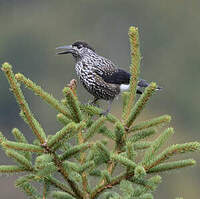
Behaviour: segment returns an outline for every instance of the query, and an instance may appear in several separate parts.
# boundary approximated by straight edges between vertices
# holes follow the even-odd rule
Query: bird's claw
[[[97,108],[100,108],[99,104],[93,101],[92,102],[88,102],[87,105],[99,107]]]
[[[108,110],[102,112],[101,111],[100,116],[107,116],[109,112]]]

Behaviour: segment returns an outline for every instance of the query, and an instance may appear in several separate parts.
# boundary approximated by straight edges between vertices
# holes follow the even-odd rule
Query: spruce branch
[[[116,155],[120,152],[122,145],[123,147],[125,136],[125,130],[122,124],[118,121],[116,121],[114,129],[115,129],[115,136],[112,136],[112,138],[114,137],[115,142],[116,140],[115,148],[113,154],[115,155],[116,153]],[[110,160],[107,167],[107,173],[110,175],[112,175],[117,164],[117,163],[114,159],[110,159],[110,154],[111,153],[107,152],[107,156],[108,156]],[[99,183],[99,187],[100,186],[106,183],[105,178],[103,178],[103,180]]]
[[[115,133],[111,130],[106,127],[108,126],[103,125],[99,130],[99,134],[101,134],[110,139],[114,141],[116,141],[116,137]]]
[[[122,95],[123,107],[122,111],[123,109],[123,113],[125,113],[126,108],[129,98],[129,92],[123,92]]]
[[[139,75],[140,71],[140,63],[141,59],[139,43],[139,37],[138,28],[136,27],[131,26],[129,29],[128,36],[129,34],[130,46],[131,61],[130,70],[131,75],[130,84],[130,93],[127,102],[127,104],[124,110],[123,117],[124,121],[127,121],[130,116],[132,109],[133,108],[136,94],[136,89]],[[127,122],[126,123],[127,125]]]
[[[131,142],[136,142],[142,139],[145,139],[146,137],[150,137],[150,136],[155,134],[156,132],[156,130],[151,128],[150,129],[144,130],[140,132],[136,133],[132,136],[127,139]]]
[[[134,106],[131,111],[129,115],[129,116],[125,122],[125,125],[128,130],[129,128],[132,124],[136,118],[141,112],[144,108],[146,104],[149,99],[153,94],[155,91],[157,87],[156,83],[152,82],[145,90],[144,92]]]
[[[134,144],[132,142],[128,141],[126,143],[126,150],[127,158],[133,161],[135,160],[137,154],[134,148]]]
[[[107,188],[106,185],[111,182],[110,181],[110,179],[108,183],[108,181],[105,177],[104,179],[104,174],[103,176],[102,171],[100,175],[101,177],[102,175],[102,180],[100,181],[96,187],[96,189],[92,192],[95,192],[90,194],[93,195],[98,194],[96,195],[100,194],[97,192],[100,192],[104,190],[103,186],[104,187]],[[108,160],[110,160],[108,163],[107,170],[108,171],[106,171],[109,176],[111,176],[116,166],[116,162],[114,160],[110,159],[110,153],[108,153]],[[118,151],[117,150],[113,153],[118,154]],[[100,191],[97,190],[99,189]]]
[[[28,143],[27,139],[25,137],[21,131],[19,129],[15,128],[12,130],[12,133],[15,137],[16,141],[23,143]]]
[[[104,181],[104,183],[102,183],[95,187],[91,194],[91,199],[93,199],[97,197],[98,197],[98,195],[106,189],[111,188],[116,185],[120,183],[123,180],[131,180],[134,175],[134,171],[132,170],[130,171],[121,173],[121,174],[113,178],[110,182],[111,183],[108,183]],[[149,183],[153,183],[154,185],[160,183],[161,178],[159,177],[161,176],[156,176],[151,179],[150,179]],[[143,186],[144,186],[143,182],[144,181],[140,182],[137,179],[137,183],[141,184],[141,182]],[[149,185],[145,188],[148,189],[149,189]]]
[[[72,196],[72,195],[65,192],[57,191],[53,191],[51,195],[52,195],[53,198],[58,199],[76,199],[76,198]]]
[[[57,115],[57,120],[64,125],[66,125],[70,123],[70,122],[74,122],[72,120],[67,118],[64,114],[60,113],[58,114]]]
[[[4,173],[5,174],[9,174],[21,172],[25,172],[28,170],[26,168],[15,165],[0,165],[0,173],[3,174]]]
[[[148,173],[155,173],[159,172],[168,171],[175,169],[183,168],[188,166],[192,166],[195,165],[196,161],[192,159],[188,159],[186,160],[174,161],[172,162],[162,163],[148,170]]]
[[[78,184],[73,180],[75,179],[71,179],[69,176],[69,173],[67,173],[64,167],[63,163],[56,154],[55,152],[52,153],[53,156],[53,160],[58,169],[58,170],[66,181],[70,186],[74,193],[76,194],[77,198],[78,198],[82,199],[83,197],[83,193],[79,188]]]
[[[106,146],[101,143],[101,142],[97,142],[96,145],[98,149],[104,156],[104,162],[108,162],[110,159],[110,154],[109,150],[105,147]]]
[[[106,170],[105,170],[103,171],[102,172],[102,176],[105,182],[110,183],[111,179],[111,177],[110,173]]]
[[[13,150],[9,150],[11,149],[7,150],[6,151],[6,155],[12,158],[23,167],[27,169],[28,170],[32,171],[33,169],[31,162],[24,157],[24,156],[17,152]]]
[[[9,141],[5,141],[1,143],[2,146],[7,149],[12,149],[20,151],[31,152],[41,153],[45,151],[44,150],[42,147],[36,145],[30,144],[21,143]]]
[[[152,178],[147,180],[143,180],[139,178],[133,177],[130,181],[126,180],[121,181],[120,186],[120,188],[123,193],[123,198],[144,198],[145,195],[149,194],[148,192],[153,192],[158,183],[160,183],[160,177],[158,176],[156,176]],[[133,188],[132,184],[134,183],[134,184],[138,184],[139,186]]]
[[[136,165],[135,162],[132,161],[120,155],[113,154],[111,155],[111,159],[112,159],[119,162],[120,163],[125,166],[129,168],[129,167],[133,169],[137,166]]]
[[[37,85],[29,79],[24,76],[24,75],[20,73],[16,73],[15,76],[16,80],[23,83],[28,89],[32,90],[35,94],[39,96],[46,102],[54,108],[59,112],[66,116],[66,117],[71,119],[71,115],[67,112],[65,107],[56,99],[50,94],[45,91],[39,86]]]
[[[30,181],[34,179],[34,176],[32,175],[29,175],[21,177],[16,180],[16,187],[20,189],[26,193],[27,195],[28,196],[34,199],[40,199],[41,197],[36,188],[32,186],[29,182]]]
[[[56,135],[51,136],[49,140],[47,142],[47,146],[50,148],[54,146],[54,144],[60,143],[67,134],[71,131],[75,131],[77,127],[77,125],[73,122],[70,123],[66,126],[62,127],[64,128],[62,129],[55,134]]]
[[[4,63],[2,66],[2,71],[4,71],[8,80],[10,84],[10,86],[20,107],[24,114],[29,125],[35,134],[36,136],[42,144],[44,143],[46,139],[46,135],[43,129],[37,120],[36,120],[31,112],[27,103],[25,100],[24,96],[21,89],[14,76],[14,74],[12,70],[12,66],[8,63]]]
[[[155,156],[155,154],[160,148],[167,140],[169,137],[170,136],[174,133],[173,128],[169,128],[165,130],[152,144],[148,151],[147,150],[144,156],[144,160],[143,158],[142,164],[146,166],[144,167],[148,167],[148,166],[151,162],[151,161]]]
[[[16,140],[17,141],[21,143],[27,143],[28,145],[28,142],[24,135],[23,134],[19,129],[15,128],[12,130],[12,133],[14,136]],[[31,158],[31,153],[29,152],[22,152],[20,153],[24,154],[25,158],[29,160],[30,162]]]
[[[90,143],[85,142],[85,143],[80,144],[73,147],[67,150],[63,153],[61,154],[59,158],[61,159],[59,160],[65,160],[70,158],[76,154],[80,152],[83,152],[93,145],[94,144]]]
[[[140,165],[137,165],[135,168],[134,173],[134,177],[138,179],[141,178],[142,178],[146,176],[146,170],[144,169],[145,168]]]
[[[81,165],[81,169],[80,169],[82,180],[82,186],[84,191],[83,196],[84,199],[87,199],[89,196],[89,186],[87,172],[86,174],[85,169],[89,168],[91,165],[88,161],[86,164],[86,156],[85,152],[81,151],[80,154],[80,159],[79,161]],[[85,140],[85,139],[83,135],[83,131],[81,127],[78,131],[79,131],[78,136],[78,142],[79,146],[80,144],[84,144]],[[94,161],[92,161],[92,166],[94,165]]]
[[[57,131],[56,135],[52,136],[53,138],[50,137],[49,140],[56,139],[57,139],[57,138],[61,140],[60,142],[55,142],[52,150],[55,151],[62,147],[64,142],[66,142],[71,138],[75,136],[79,133],[79,130],[85,128],[85,124],[86,125],[84,121],[81,121],[78,125],[77,123],[75,124],[74,122],[70,123],[58,132]],[[55,138],[57,137],[53,137],[57,135],[59,137]],[[69,131],[64,131],[67,130],[67,126]],[[66,135],[62,137],[63,134],[64,134]]]
[[[120,144],[122,147],[124,144],[125,139],[126,141],[126,132],[124,126],[120,123],[122,122],[117,122],[114,127],[115,131],[116,143],[118,149],[120,148]]]
[[[39,156],[38,155],[36,159],[35,160],[34,168],[35,172],[35,175],[40,179],[44,179],[45,176],[50,176],[54,173],[55,173],[57,169],[53,161],[52,160],[52,156],[49,154],[43,154]]]
[[[134,172],[126,173],[128,172],[124,172],[119,175],[113,178],[110,182],[111,183],[107,183],[105,180],[104,183],[102,183],[96,186],[92,192],[91,195],[91,199],[97,198],[99,194],[103,192],[105,189],[112,188],[114,186],[119,184],[122,180],[131,178],[134,174]]]
[[[196,142],[188,142],[190,143],[180,144],[173,145],[164,150],[163,152],[155,157],[150,161],[149,162],[147,166],[146,164],[146,168],[147,170],[154,167],[155,166],[163,162],[169,158],[170,157],[177,154],[181,154],[187,152],[192,152],[199,151],[200,149],[200,143]]]
[[[1,131],[0,132],[0,145],[2,145],[3,141],[7,141],[7,140],[3,135]]]
[[[63,94],[65,95],[68,106],[72,115],[74,121],[76,122],[80,122],[82,119],[82,115],[78,101],[76,96],[74,96],[74,94],[72,90],[73,89],[68,88],[70,87],[65,87],[63,90]]]
[[[68,85],[67,85],[71,90],[75,98],[77,98],[77,91],[76,93],[77,85],[77,80],[73,79],[72,79]]]
[[[81,165],[83,166],[80,166],[80,168],[78,170],[79,173],[83,174],[83,172],[85,172],[87,169],[89,171],[95,167],[95,165],[94,161],[88,161],[85,163]],[[86,185],[87,189],[88,191],[88,188]],[[85,176],[86,174],[87,173],[84,174]]]
[[[98,133],[98,131],[102,125],[106,120],[107,118],[103,116],[104,117],[101,117],[94,122],[90,127],[88,130],[86,135],[85,136],[84,140],[86,141],[90,138],[94,136],[95,133]]]
[[[135,125],[131,128],[130,127],[129,132],[133,132],[142,130],[148,128],[152,127],[156,127],[163,124],[168,123],[171,121],[171,117],[168,115],[165,115],[158,117],[151,120],[148,120]]]
[[[44,179],[43,188],[43,199],[46,199],[48,194],[49,194],[49,185],[47,181],[45,180]]]
[[[134,191],[132,183],[126,180],[122,180],[120,184],[120,189],[123,194],[123,197],[126,198],[131,198],[131,197],[133,194],[133,189]]]
[[[149,141],[139,141],[135,143],[134,142],[133,146],[135,150],[143,150],[148,148],[152,146],[153,143]]]
[[[91,115],[96,115],[100,116],[102,113],[102,109],[101,109],[97,107],[92,106],[90,105],[80,104],[80,107],[82,111],[87,113]],[[107,116],[106,116],[108,121],[110,121],[112,123],[118,122],[119,120],[119,119],[115,117],[115,116],[110,113],[109,112]]]
[[[79,172],[80,174],[80,166],[79,162],[78,164],[74,162],[69,161],[65,161],[63,162],[63,166],[69,174],[71,172],[73,171],[78,173]]]
[[[119,194],[112,191],[107,191],[109,192],[105,192],[102,194],[103,198],[108,199],[121,199],[121,198]]]
[[[154,191],[159,183],[161,183],[161,177],[158,175],[156,175],[150,178],[151,179],[146,179],[136,178],[135,176],[131,178],[130,177],[130,181],[131,181],[139,185],[143,186],[143,188],[139,190],[139,193],[138,194],[140,195],[145,193],[149,191]]]
[[[51,176],[48,176],[47,179],[51,184],[60,190],[69,194],[72,196],[76,197],[76,196],[65,184],[61,182],[57,179]]]

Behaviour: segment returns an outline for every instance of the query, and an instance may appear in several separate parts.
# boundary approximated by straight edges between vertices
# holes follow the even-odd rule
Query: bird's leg
[[[99,107],[98,104],[95,103],[100,99],[94,97],[93,101],[89,102],[89,105],[91,105]]]
[[[106,111],[103,112],[99,115],[107,116],[108,112],[109,113],[111,109],[111,107],[113,100],[109,100],[108,102],[109,104],[108,105],[108,109],[107,107]]]

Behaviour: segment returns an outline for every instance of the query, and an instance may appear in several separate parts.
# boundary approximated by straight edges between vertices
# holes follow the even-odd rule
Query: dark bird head
[[[68,45],[55,48],[58,50],[63,50],[55,54],[61,55],[62,54],[67,54],[71,53],[76,59],[78,58],[85,57],[83,56],[89,53],[95,52],[95,50],[85,42],[81,41],[78,41],[72,44],[73,45]]]

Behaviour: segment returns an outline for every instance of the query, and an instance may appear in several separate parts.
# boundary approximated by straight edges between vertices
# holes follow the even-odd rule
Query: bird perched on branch
[[[109,112],[111,108],[111,104],[114,98],[120,94],[121,92],[129,90],[129,84],[131,75],[127,72],[122,69],[118,68],[113,62],[108,59],[97,54],[93,48],[85,42],[81,41],[77,41],[71,45],[63,46],[56,48],[58,50],[63,50],[57,53],[58,55],[65,54],[72,54],[74,58],[75,62],[75,69],[78,76],[81,82],[87,91],[94,96],[94,100],[91,102],[94,104],[100,99],[108,101],[109,105],[107,109],[103,114],[105,115]],[[145,88],[149,85],[144,79],[139,79],[137,87],[137,94],[142,94],[141,88]],[[161,87],[156,88],[159,90]]]

